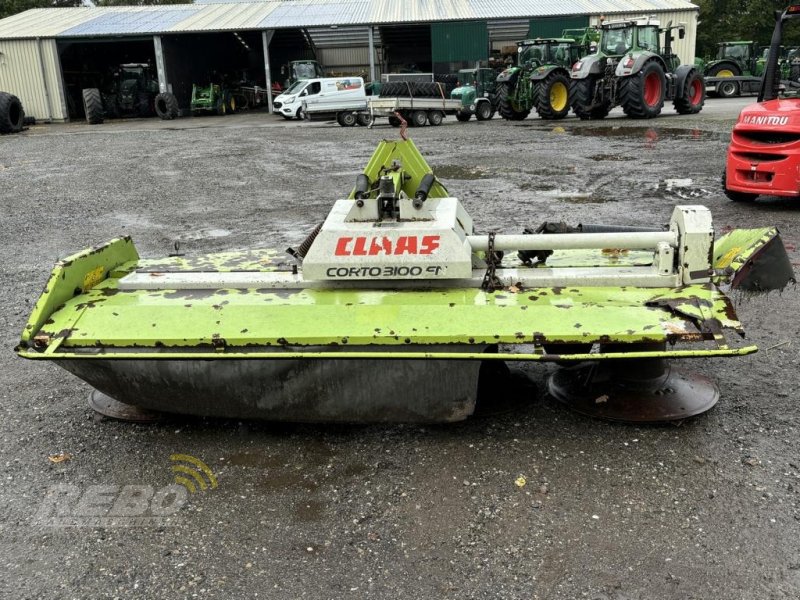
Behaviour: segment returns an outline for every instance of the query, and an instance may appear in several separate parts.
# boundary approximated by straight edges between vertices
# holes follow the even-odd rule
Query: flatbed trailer
[[[335,120],[343,127],[356,125],[369,126],[378,118],[388,118],[390,123],[397,127],[401,125],[399,115],[411,126],[422,126],[426,125],[439,126],[447,114],[456,114],[461,108],[461,101],[442,98],[384,97],[374,97],[361,100],[335,100],[308,105],[304,105],[303,109],[306,120]]]
[[[706,77],[705,80],[707,95],[714,97],[730,98],[731,97],[751,95],[758,95],[762,82],[762,77],[748,76],[735,76],[731,77]],[[781,80],[779,88],[782,93],[790,92],[795,93],[800,90],[800,82],[788,80]]]

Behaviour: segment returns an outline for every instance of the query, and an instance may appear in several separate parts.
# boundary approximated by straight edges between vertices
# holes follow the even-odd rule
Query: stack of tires
[[[404,97],[427,98],[447,98],[444,84],[432,82],[402,82],[391,82],[382,84],[380,92],[380,97]]]
[[[23,128],[25,117],[23,108],[19,99],[14,95],[4,92],[0,92],[0,134],[8,134],[20,132]]]

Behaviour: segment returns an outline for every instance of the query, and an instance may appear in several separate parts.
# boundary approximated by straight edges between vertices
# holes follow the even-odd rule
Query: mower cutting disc
[[[88,404],[95,411],[103,416],[117,420],[142,423],[149,423],[163,420],[164,416],[162,413],[145,409],[118,401],[103,393],[97,390],[92,390],[89,396]]]
[[[719,389],[713,381],[705,376],[670,365],[667,361],[658,359],[651,360],[586,363],[573,367],[560,369],[548,380],[548,392],[553,397],[575,411],[588,416],[614,421],[648,423],[677,421],[706,412],[716,404],[719,398]]]

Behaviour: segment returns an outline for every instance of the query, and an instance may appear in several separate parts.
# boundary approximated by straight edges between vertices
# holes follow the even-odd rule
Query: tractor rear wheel
[[[523,120],[529,115],[530,109],[525,110],[519,107],[515,107],[510,98],[512,91],[510,84],[506,83],[499,84],[498,95],[498,110],[502,118],[508,120]]]
[[[645,63],[640,71],[636,74],[620,78],[618,85],[618,93],[623,110],[628,117],[646,119],[653,118],[659,115],[664,105],[666,82],[664,70],[658,62],[652,60]]]
[[[456,115],[457,120],[461,122],[465,122],[469,121],[471,117],[471,113],[467,112],[463,112],[459,111]]]
[[[684,82],[682,97],[676,97],[673,102],[675,110],[680,114],[694,114],[698,113],[702,110],[705,99],[705,85],[703,79],[697,71],[691,71],[687,76]]]
[[[728,77],[741,76],[742,74],[741,69],[734,63],[729,63],[725,63],[719,64],[712,67],[707,71],[706,75],[709,77]]]
[[[16,133],[22,130],[25,119],[23,107],[19,99],[14,95],[4,92],[0,92],[0,134],[5,134]]]
[[[82,95],[86,119],[88,124],[102,124],[104,116],[102,97],[98,88],[88,88],[82,90]]]
[[[533,96],[534,102],[537,112],[541,118],[549,120],[557,120],[566,117],[570,109],[569,95],[570,85],[569,79],[562,73],[551,73],[551,74],[543,80],[535,83]]]
[[[491,103],[488,101],[480,102],[476,108],[475,114],[478,121],[483,121],[491,119],[493,111],[492,110]]]
[[[734,191],[727,188],[726,174],[726,170],[723,170],[721,180],[723,192],[728,199],[735,202],[753,202],[758,196],[758,194]]]
[[[172,93],[160,93],[155,97],[154,105],[156,113],[161,120],[171,120],[178,116],[179,112],[179,107],[177,99]]]
[[[588,77],[584,79],[574,80],[570,88],[571,107],[573,111],[581,120],[594,119],[601,119],[606,117],[610,111],[610,105],[607,103],[597,106],[592,107],[594,95],[595,79]]]

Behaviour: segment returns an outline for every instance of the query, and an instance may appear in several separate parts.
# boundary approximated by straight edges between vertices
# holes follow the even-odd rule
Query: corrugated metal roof
[[[196,4],[183,6],[123,7],[34,9],[0,20],[0,40],[42,37],[87,37],[109,35],[154,34],[173,32],[190,32],[370,25],[461,20],[509,20],[536,17],[633,13],[650,14],[666,11],[697,10],[696,6],[686,0],[289,0],[209,2],[205,0],[197,0]]]
[[[106,35],[135,34],[167,31],[180,22],[194,15],[197,11],[202,9],[189,8],[158,11],[145,11],[141,10],[109,13],[102,14],[81,24],[68,29],[59,34],[65,36]]]

